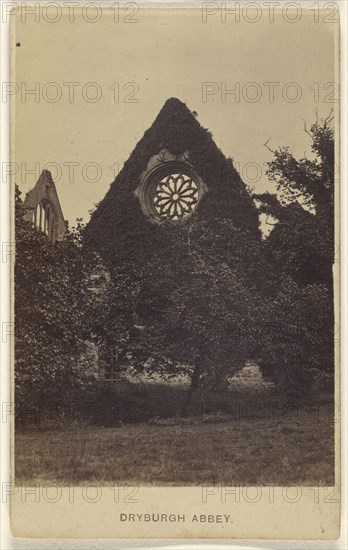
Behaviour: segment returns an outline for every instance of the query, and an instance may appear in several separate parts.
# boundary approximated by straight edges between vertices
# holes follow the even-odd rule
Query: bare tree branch
[[[271,139],[271,137],[263,144],[271,153],[275,154],[275,151],[271,149],[268,145],[268,144]]]

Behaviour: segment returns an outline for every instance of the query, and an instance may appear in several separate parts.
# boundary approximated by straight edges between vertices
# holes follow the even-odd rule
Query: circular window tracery
[[[154,188],[153,197],[154,206],[158,214],[162,219],[175,220],[181,219],[193,212],[198,202],[198,188],[196,183],[191,177],[184,173],[174,173],[166,176],[161,179]]]
[[[142,208],[145,214],[151,218],[158,221],[171,221],[175,222],[180,221],[193,214],[205,190],[205,185],[189,163],[178,161],[171,160],[157,163],[143,175],[137,194]]]

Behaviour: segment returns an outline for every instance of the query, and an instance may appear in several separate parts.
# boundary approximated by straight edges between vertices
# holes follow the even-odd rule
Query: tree
[[[25,211],[18,188],[16,188],[15,217],[16,243],[15,266],[15,375],[16,403],[19,407],[35,405],[44,407],[48,404],[62,403],[69,398],[71,391],[88,383],[89,356],[87,342],[89,335],[88,321],[85,314],[88,310],[93,296],[89,291],[91,266],[87,257],[83,252],[79,227],[69,232],[62,242],[51,243],[46,236],[23,218]]]
[[[130,354],[133,367],[139,372],[146,366],[147,370],[166,377],[171,373],[185,372],[191,376],[188,402],[201,384],[218,391],[225,387],[228,376],[244,366],[246,360],[259,354],[259,326],[262,319],[265,281],[268,277],[259,239],[250,232],[236,228],[230,220],[216,218],[213,223],[194,217],[189,224],[176,225],[164,224],[160,230],[167,233],[163,239],[167,244],[166,250],[156,254],[148,250],[148,261],[143,263],[140,269],[131,261],[123,262],[112,270],[108,287],[102,295],[98,311],[93,315],[99,327],[99,335],[109,348],[116,345],[120,348],[119,361],[127,364]]]
[[[276,220],[276,224],[267,241],[267,246],[272,259],[280,270],[290,274],[301,284],[324,283],[332,292],[332,266],[334,258],[334,133],[331,115],[313,124],[308,131],[305,124],[305,130],[311,139],[311,148],[314,159],[303,158],[296,160],[287,146],[273,152],[275,157],[269,164],[267,173],[271,181],[275,182],[279,197],[267,193],[255,196],[261,203],[259,211]]]
[[[263,341],[263,365],[271,365],[283,393],[300,394],[313,389],[315,383],[322,380],[333,382],[334,349],[333,265],[334,259],[334,134],[331,115],[305,130],[311,138],[313,159],[303,158],[297,160],[287,147],[274,151],[274,159],[269,164],[268,175],[276,184],[278,196],[268,194],[254,195],[260,205],[259,211],[275,221],[274,228],[264,243],[264,249],[275,278],[275,285],[279,289],[268,301],[265,313],[277,329]]]

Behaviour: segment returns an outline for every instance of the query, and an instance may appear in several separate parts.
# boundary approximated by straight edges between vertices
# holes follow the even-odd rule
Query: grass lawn
[[[80,425],[75,425],[65,429],[43,431],[33,430],[17,431],[15,439],[15,467],[16,483],[42,483],[51,482],[79,484],[92,481],[107,485],[112,482],[148,485],[198,485],[202,483],[219,483],[229,485],[289,485],[334,484],[334,425],[331,405],[325,404],[320,407],[319,419],[314,417],[313,413],[305,408],[296,415],[279,416],[274,418],[240,419],[229,417],[225,422],[188,424],[163,427],[145,424],[126,424],[121,427],[110,428]]]

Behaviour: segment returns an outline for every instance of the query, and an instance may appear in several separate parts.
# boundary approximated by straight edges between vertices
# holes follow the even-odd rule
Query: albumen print
[[[4,86],[4,98],[12,106],[12,156],[7,175],[12,182],[14,327],[13,368],[13,481],[7,488],[14,535],[22,537],[220,539],[333,539],[339,537],[340,509],[339,428],[339,234],[338,223],[339,163],[339,10],[330,5],[308,9],[301,1],[284,4],[203,2],[195,7],[144,6],[135,2],[102,6],[97,3],[73,5],[43,3],[18,5],[11,15],[11,81]]]

